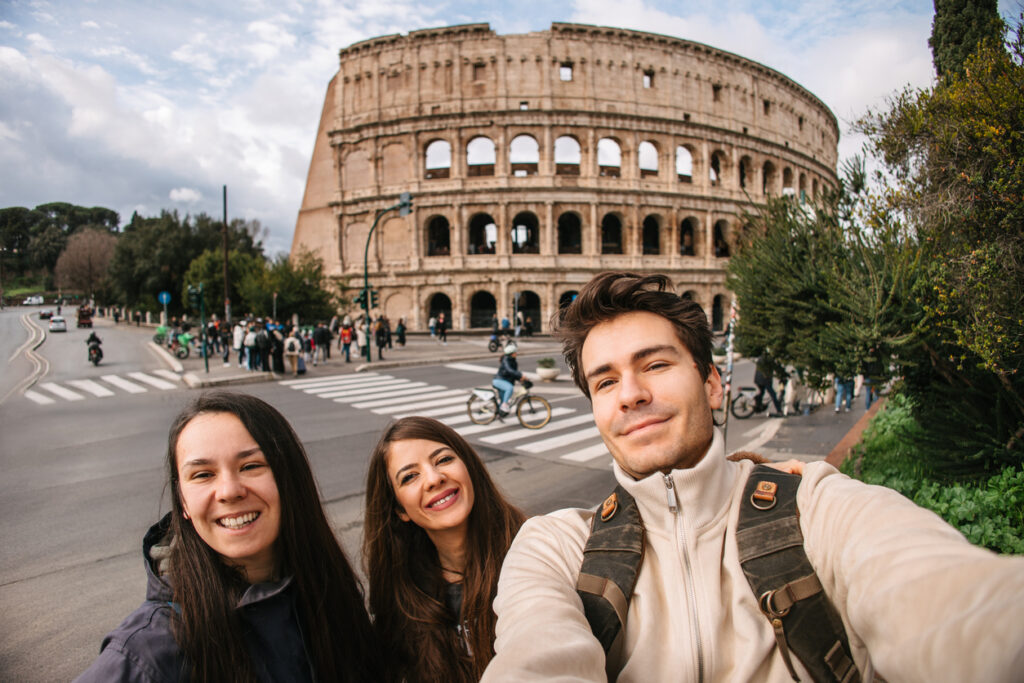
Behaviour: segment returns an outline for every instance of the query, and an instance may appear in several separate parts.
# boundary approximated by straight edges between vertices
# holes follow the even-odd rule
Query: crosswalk
[[[39,382],[35,387],[24,392],[24,396],[38,405],[52,405],[60,400],[72,402],[81,401],[90,398],[108,398],[122,393],[129,394],[140,394],[155,390],[164,391],[181,387],[181,375],[167,370],[159,369],[148,373],[138,372],[129,372],[123,376],[114,374],[102,375],[96,378],[69,380],[61,384],[54,382]]]
[[[362,374],[279,381],[280,385],[314,396],[395,419],[413,415],[432,417],[454,428],[458,433],[472,442],[508,448],[528,454],[548,456],[576,463],[584,463],[610,457],[595,427],[590,412],[563,406],[552,406],[552,420],[538,431],[523,428],[514,416],[485,425],[472,424],[465,407],[471,392],[466,389],[452,389],[440,384],[402,379],[387,374],[368,372]],[[550,393],[563,394],[568,392],[563,388]],[[537,393],[545,396],[550,392],[546,389]],[[467,366],[456,369],[473,371]],[[486,369],[492,375],[494,369]]]

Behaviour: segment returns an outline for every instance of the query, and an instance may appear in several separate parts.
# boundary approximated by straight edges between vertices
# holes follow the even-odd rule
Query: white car
[[[51,316],[49,323],[49,332],[67,332],[67,326],[65,318],[61,316]]]
[[[22,305],[42,305],[44,302],[43,296],[39,295],[35,295],[28,297],[24,300]]]

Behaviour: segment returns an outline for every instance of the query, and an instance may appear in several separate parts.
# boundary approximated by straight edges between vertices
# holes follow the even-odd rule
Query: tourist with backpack
[[[430,418],[416,416],[403,418],[387,427],[371,455],[367,477],[363,556],[369,583],[369,601],[377,633],[393,667],[390,681],[468,683],[477,681],[493,655],[495,616],[491,608],[502,560],[525,516],[505,500],[472,447],[449,426]]]
[[[288,361],[293,376],[298,376],[298,363],[300,355],[302,351],[302,343],[298,335],[298,328],[294,326],[284,344],[284,354]]]
[[[603,272],[582,288],[575,301],[560,313],[557,327],[575,383],[590,401],[595,423],[610,453],[618,486],[598,509],[566,509],[526,521],[505,558],[496,599],[496,650],[483,681],[569,680],[576,681],[872,681],[877,674],[890,681],[1018,681],[1024,654],[1024,557],[1000,556],[971,544],[947,523],[890,489],[853,480],[823,461],[806,463],[801,477],[727,458],[722,433],[714,426],[712,410],[722,404],[723,386],[711,358],[711,336],[706,316],[698,304],[673,293],[667,276]]]

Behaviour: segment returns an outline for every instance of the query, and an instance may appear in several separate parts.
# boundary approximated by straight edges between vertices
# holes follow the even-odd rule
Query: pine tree
[[[967,59],[984,40],[999,45],[1005,27],[998,13],[998,0],[934,0],[935,12],[929,44],[933,55],[933,63],[940,78],[961,72]]]

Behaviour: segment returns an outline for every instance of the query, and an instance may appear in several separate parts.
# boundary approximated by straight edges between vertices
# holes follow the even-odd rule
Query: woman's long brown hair
[[[496,619],[492,607],[501,566],[508,549],[525,518],[520,510],[508,503],[491,479],[483,463],[468,443],[450,427],[426,417],[405,417],[387,427],[371,455],[368,472],[363,555],[369,581],[369,600],[376,632],[392,657],[394,678],[410,682],[477,681],[492,658]],[[444,602],[445,585],[436,549],[424,530],[412,522],[403,522],[397,514],[400,508],[388,475],[387,457],[392,443],[409,439],[424,439],[448,445],[464,462],[474,489],[474,504],[469,517],[461,615],[454,619]],[[464,648],[455,632],[458,624],[465,626],[469,652]]]
[[[381,664],[379,645],[372,631],[359,583],[326,518],[304,448],[288,422],[275,408],[253,396],[217,390],[200,396],[181,413],[172,425],[168,440],[167,465],[172,491],[171,533],[174,539],[170,560],[170,575],[174,599],[181,611],[171,617],[174,636],[189,663],[192,681],[227,682],[256,680],[245,642],[244,628],[235,606],[247,586],[239,572],[225,564],[183,517],[175,452],[180,434],[190,421],[202,413],[229,413],[238,417],[265,455],[278,488],[281,511],[280,532],[275,546],[279,570],[292,577],[297,615],[315,681],[379,681]]]

